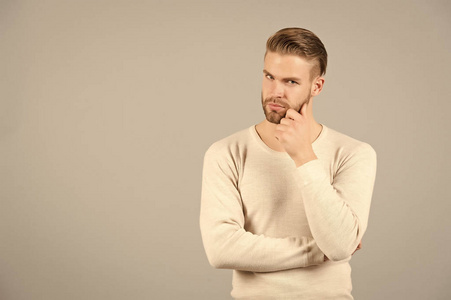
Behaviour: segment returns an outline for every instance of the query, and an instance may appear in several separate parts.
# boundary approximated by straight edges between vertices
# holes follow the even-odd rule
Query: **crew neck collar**
[[[250,129],[251,134],[258,144],[267,152],[277,155],[286,155],[286,152],[282,152],[271,149],[268,145],[265,144],[259,135],[256,129],[256,125],[252,125],[249,129]],[[327,126],[321,123],[319,123],[322,127],[322,129],[320,133],[317,138],[313,141],[312,146],[314,149],[322,141],[324,137],[327,133]]]

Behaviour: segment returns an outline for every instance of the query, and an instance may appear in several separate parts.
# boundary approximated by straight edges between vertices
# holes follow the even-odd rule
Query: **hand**
[[[281,119],[280,124],[276,125],[275,137],[282,145],[286,151],[294,161],[297,167],[311,160],[317,159],[311,144],[311,123],[307,114],[307,108],[308,104],[304,103],[301,108],[300,113],[296,112],[295,110],[290,108],[287,112],[285,117]]]
[[[360,242],[357,247],[356,250],[351,254],[353,255],[356,251],[361,249],[362,247],[362,243]],[[325,261],[329,260],[325,255],[324,260]]]
[[[352,254],[353,255],[356,251],[361,249],[362,247],[362,243],[360,242],[356,249]]]

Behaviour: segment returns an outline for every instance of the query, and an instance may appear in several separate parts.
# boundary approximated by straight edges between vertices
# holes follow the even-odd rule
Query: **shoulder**
[[[356,156],[362,158],[367,158],[372,160],[376,160],[376,151],[369,143],[359,140],[348,135],[340,132],[331,128],[327,127],[326,146],[332,148],[334,152],[338,155],[342,157],[348,157],[348,158]]]
[[[235,156],[239,154],[242,150],[246,148],[252,138],[251,133],[251,127],[248,127],[232,134],[213,143],[209,147],[206,151],[205,156],[213,156],[217,157],[226,156]]]

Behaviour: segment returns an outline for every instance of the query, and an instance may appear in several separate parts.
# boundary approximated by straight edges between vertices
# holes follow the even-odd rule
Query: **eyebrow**
[[[287,81],[295,81],[300,83],[301,81],[301,79],[296,77],[288,77],[286,78],[282,78],[282,80]],[[273,75],[269,72],[267,70],[263,69],[263,73],[266,73],[264,74],[269,75],[273,77],[274,78],[275,78],[274,75]]]

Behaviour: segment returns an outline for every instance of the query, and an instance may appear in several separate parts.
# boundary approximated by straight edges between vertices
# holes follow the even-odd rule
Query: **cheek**
[[[308,88],[306,88],[301,91],[297,91],[296,95],[293,95],[292,99],[293,98],[297,98],[295,99],[299,102],[302,102],[311,95],[311,90]]]
[[[287,100],[292,108],[296,110],[296,108],[301,106],[305,101],[306,98],[308,97],[309,93],[304,91],[300,92],[300,91],[293,92],[292,90],[291,94],[289,91],[286,95]]]
[[[262,88],[262,94],[263,98],[267,98],[270,93],[269,89],[267,88],[268,87],[263,85]]]

